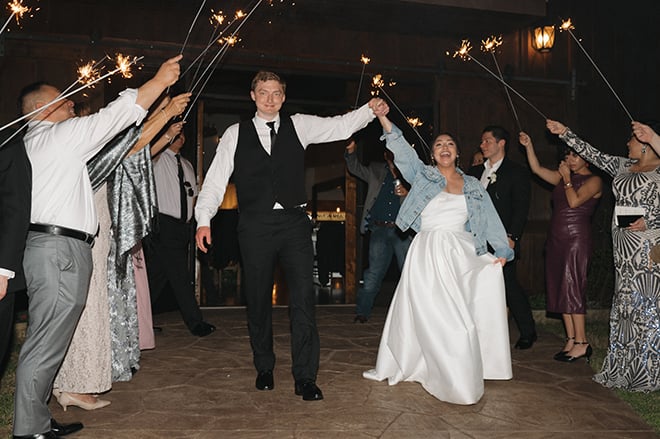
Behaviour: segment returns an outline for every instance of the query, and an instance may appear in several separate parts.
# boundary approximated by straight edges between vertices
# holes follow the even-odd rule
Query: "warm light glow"
[[[560,27],[560,31],[566,31],[574,29],[574,27],[572,23],[570,18],[566,19],[568,20],[563,21],[561,26]]]
[[[242,41],[237,36],[233,35],[232,36],[222,37],[218,39],[218,43],[223,45],[227,45],[231,47],[233,47],[237,42]]]
[[[238,10],[235,15],[236,19],[239,19],[245,17],[246,14],[241,10]]]
[[[212,16],[211,14],[210,21],[212,25],[218,26],[224,23],[226,17],[224,16],[222,11],[218,11],[216,14],[212,8],[211,10]]]
[[[484,52],[494,52],[496,48],[502,45],[503,41],[502,36],[492,36],[484,40],[481,41],[481,50]]]
[[[464,61],[471,57],[469,54],[469,52],[472,48],[470,41],[466,39],[464,39],[463,41],[462,39],[461,47],[454,53],[453,58],[459,57]]]
[[[366,65],[367,64],[370,62],[370,58],[369,58],[364,55],[362,55],[361,58],[361,62]]]
[[[100,72],[94,59],[86,64],[79,66],[77,70],[78,76],[78,81],[82,84],[91,84],[100,78]]]
[[[554,26],[542,26],[534,29],[533,34],[532,44],[535,49],[541,52],[547,52],[551,50],[554,44],[555,35],[555,31]]]
[[[132,78],[133,74],[131,70],[132,65],[135,61],[135,59],[132,59],[128,56],[120,54],[117,54],[115,59],[116,63],[116,69],[123,77],[127,79]]]
[[[381,74],[377,74],[372,77],[372,85],[377,88],[382,88],[380,87],[384,86],[384,81]]]
[[[341,208],[339,207],[337,207],[336,210],[337,213],[340,213],[341,212]]]
[[[423,121],[417,117],[408,117],[406,120],[411,127],[416,128],[423,125]]]

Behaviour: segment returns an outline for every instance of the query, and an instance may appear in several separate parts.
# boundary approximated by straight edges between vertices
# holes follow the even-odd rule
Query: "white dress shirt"
[[[487,188],[491,181],[490,181],[489,177],[497,171],[503,162],[504,158],[503,158],[496,162],[491,165],[490,159],[484,162],[484,171],[481,176],[480,181],[483,187]]]
[[[134,123],[140,123],[146,114],[145,110],[136,104],[137,90],[128,88],[115,100],[95,114],[83,117],[76,117],[57,123],[35,120],[31,121],[24,139],[26,151],[32,166],[32,189],[31,222],[56,225],[95,234],[98,228],[98,222],[93,197],[93,192],[86,166],[87,161],[95,155],[120,132]]]
[[[234,168],[234,156],[237,146],[239,130],[239,124],[234,124],[225,131],[218,144],[215,156],[204,180],[203,186],[198,198],[195,210],[196,219],[199,227],[210,226],[210,221],[217,212],[219,206],[222,201],[227,184]],[[291,116],[295,131],[304,149],[310,144],[323,143],[346,139],[372,121],[375,117],[370,107],[366,104],[358,109],[342,115],[331,117],[323,117],[301,114],[296,114]],[[271,148],[270,141],[270,128],[266,125],[267,121],[255,115],[252,120],[264,150],[270,155]],[[276,118],[275,130],[279,130],[280,120],[279,113]]]
[[[176,218],[180,218],[181,212],[180,194],[178,172],[178,166],[175,152],[168,148],[155,158],[153,166],[159,212]],[[192,217],[193,211],[193,201],[197,193],[196,175],[193,166],[188,160],[181,156],[181,160],[184,176],[184,182],[190,183],[186,187],[187,200],[188,204],[187,208],[188,216],[185,221],[189,221]]]

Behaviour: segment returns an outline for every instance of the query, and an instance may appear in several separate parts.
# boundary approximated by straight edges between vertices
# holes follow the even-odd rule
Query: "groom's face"
[[[492,132],[484,132],[482,135],[480,147],[485,160],[497,161],[504,156],[504,140],[499,141],[493,136]]]

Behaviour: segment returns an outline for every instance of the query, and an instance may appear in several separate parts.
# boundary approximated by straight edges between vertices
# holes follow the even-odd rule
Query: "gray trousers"
[[[16,374],[16,382],[14,424],[14,435],[31,435],[49,432],[51,416],[47,404],[51,392],[53,381],[66,353],[85,303],[92,271],[91,247],[83,241],[72,238],[29,231],[24,258],[24,265],[29,303],[28,310],[29,321],[26,338],[20,352]]]

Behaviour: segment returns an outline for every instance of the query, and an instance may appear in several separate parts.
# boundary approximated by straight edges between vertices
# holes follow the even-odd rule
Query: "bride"
[[[390,108],[384,103],[374,111],[383,127],[386,146],[395,154],[395,164],[412,187],[400,210],[396,223],[404,231],[410,228],[418,232],[411,245],[389,311],[380,343],[376,367],[362,374],[366,378],[379,381],[387,379],[390,386],[402,381],[417,381],[438,400],[459,404],[476,404],[484,394],[484,379],[509,380],[512,376],[505,295],[502,266],[515,255],[509,246],[505,230],[487,193],[476,178],[465,175],[456,165],[458,154],[457,144],[449,134],[440,134],[435,140],[432,150],[432,165],[425,165],[402,136],[402,132],[385,117]],[[488,253],[488,244],[494,249],[495,255]]]

